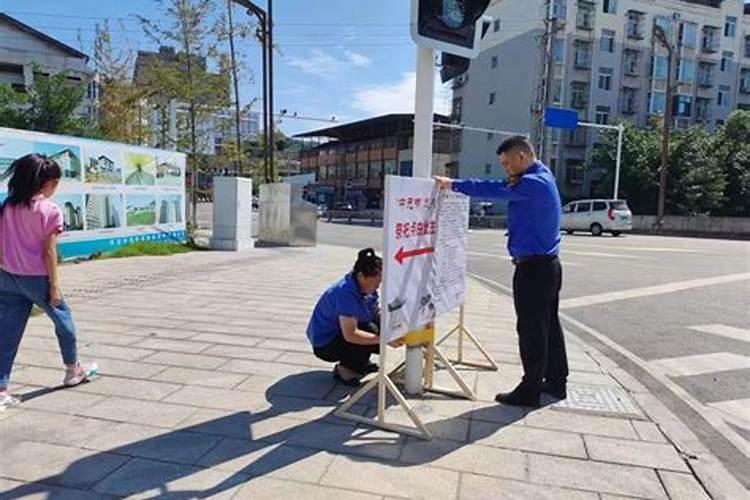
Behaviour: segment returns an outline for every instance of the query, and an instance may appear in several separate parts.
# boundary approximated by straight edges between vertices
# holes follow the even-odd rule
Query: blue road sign
[[[576,110],[551,107],[547,107],[545,110],[545,125],[552,128],[569,129],[574,129],[578,127],[578,114]]]

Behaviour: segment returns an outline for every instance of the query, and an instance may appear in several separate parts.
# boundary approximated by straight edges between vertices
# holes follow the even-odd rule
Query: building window
[[[638,90],[635,88],[626,88],[628,87],[622,89],[620,104],[620,109],[622,114],[635,114],[637,111],[637,94]]]
[[[715,123],[717,127],[721,127],[724,126],[725,122],[723,121],[725,120],[717,119]]]
[[[609,122],[609,118],[611,110],[609,106],[597,106],[596,108],[595,123],[602,125],[607,125]]]
[[[494,105],[494,104],[496,100],[496,94],[495,92],[491,92],[489,95],[489,105]]]
[[[695,104],[695,117],[696,121],[702,122],[706,122],[710,121],[710,100],[703,98],[697,98]]]
[[[662,55],[658,55],[653,58],[653,68],[652,75],[654,79],[659,79],[663,80],[667,79],[668,73],[668,60],[667,56]]]
[[[588,105],[589,87],[587,83],[581,82],[571,82],[571,105],[574,109],[583,110],[587,109]]]
[[[643,32],[642,28],[643,18],[643,13],[636,11],[629,11],[627,17],[626,33],[629,38],[639,39],[643,39]]]
[[[553,0],[553,18],[558,19],[565,20],[567,17],[567,0]]]
[[[492,174],[492,166],[490,163],[486,163],[488,164],[485,164],[485,175],[488,176]]]
[[[717,99],[717,105],[721,107],[727,107],[729,103],[729,99],[730,87],[728,86],[720,86],[719,89]]]
[[[674,97],[674,109],[673,113],[675,116],[686,117],[690,117],[692,113],[692,97],[684,95],[679,95]]]
[[[554,62],[561,65],[564,61],[564,55],[565,39],[554,38],[552,42],[552,57]]]
[[[680,42],[683,47],[692,49],[697,48],[697,31],[697,24],[693,23],[682,23],[680,29]]]
[[[714,65],[709,63],[701,62],[698,69],[698,84],[702,87],[709,87],[713,86],[714,74]]]
[[[583,184],[585,172],[584,171],[583,160],[574,160],[570,159],[566,161],[566,179],[569,184]]]
[[[639,72],[639,52],[635,50],[629,49],[624,52],[623,62],[624,61],[624,73],[631,76],[637,76]]]
[[[685,82],[690,83],[694,81],[695,75],[695,65],[694,61],[685,59],[681,59],[679,62],[678,75],[678,80],[681,82]]]
[[[655,32],[656,28],[660,28],[666,35],[667,39],[671,40],[672,26],[673,28],[672,21],[669,17],[663,16],[658,16],[654,18]]]
[[[491,132],[487,132],[486,136],[486,140],[489,141],[491,141],[493,138],[494,134]]]
[[[653,92],[650,96],[649,112],[653,114],[664,114],[666,107],[666,94],[663,92]]]
[[[737,18],[728,15],[725,19],[724,32],[724,36],[734,38],[736,34]]]
[[[497,68],[498,64],[498,56],[494,55],[496,56],[492,56],[491,61],[491,68]]]
[[[560,79],[556,79],[553,81],[552,92],[552,102],[555,104],[562,104],[563,100],[562,98],[563,88],[563,81]]]
[[[601,90],[610,91],[612,86],[612,81],[613,69],[600,67],[599,69],[598,82],[598,88]]]
[[[703,30],[702,49],[707,52],[717,52],[719,44],[718,36],[719,28],[711,26],[704,26]]]
[[[721,63],[720,65],[720,69],[723,73],[731,70],[731,66],[733,57],[733,53],[728,51],[724,51],[722,55]]]
[[[219,136],[214,136],[214,154],[217,155],[221,155],[223,151],[223,137]]]
[[[740,78],[740,92],[745,93],[745,94],[750,93],[750,68],[746,68],[741,71]]]
[[[744,57],[746,58],[750,58],[750,35],[746,35],[744,41]]]
[[[576,24],[577,28],[587,30],[593,29],[594,25],[595,7],[593,3],[585,0],[579,0],[577,6],[578,7],[577,11]]]
[[[580,40],[576,40],[574,44],[575,48],[574,63],[577,68],[585,69],[590,68],[591,62],[591,43]]]
[[[617,0],[602,0],[602,3],[603,13],[614,14],[616,14],[617,10]]]
[[[604,29],[602,32],[600,42],[600,49],[602,52],[613,53],[615,48],[615,31],[611,30]]]
[[[499,32],[501,28],[501,20],[499,19],[495,19],[493,23],[493,31],[495,32]]]

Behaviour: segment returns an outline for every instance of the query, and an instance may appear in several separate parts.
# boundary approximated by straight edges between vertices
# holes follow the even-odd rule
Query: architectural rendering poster
[[[0,173],[4,174],[14,160],[29,153],[44,154],[57,161],[63,172],[62,182],[53,200],[63,210],[65,231],[60,240],[60,254],[66,259],[87,257],[100,252],[108,252],[128,244],[141,241],[184,241],[186,237],[185,214],[185,154],[116,143],[3,128],[0,128]],[[0,180],[0,203],[7,197],[7,180]]]

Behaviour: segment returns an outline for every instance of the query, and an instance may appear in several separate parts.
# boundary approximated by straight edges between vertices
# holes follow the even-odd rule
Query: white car
[[[624,231],[632,231],[632,214],[625,200],[590,199],[592,200],[580,200],[569,203],[563,207],[562,220],[562,229],[571,234],[575,231],[585,231],[590,232],[595,236],[599,236],[604,232],[608,232],[617,237]]]

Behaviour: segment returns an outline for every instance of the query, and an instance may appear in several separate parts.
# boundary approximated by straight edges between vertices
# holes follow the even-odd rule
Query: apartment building
[[[741,0],[504,0],[492,4],[487,12],[495,18],[493,27],[483,41],[483,51],[467,73],[454,81],[453,120],[469,125],[530,134],[538,144],[544,142],[544,158],[556,173],[561,190],[566,197],[610,194],[611,187],[602,185],[604,170],[585,167],[597,142],[598,132],[583,128],[572,131],[537,128],[545,105],[577,110],[581,121],[604,124],[627,121],[645,127],[654,116],[662,117],[665,111],[669,60],[667,50],[654,34],[657,29],[663,30],[674,51],[672,70],[674,86],[672,121],[675,127],[682,128],[698,125],[712,131],[723,124],[734,109],[750,109],[750,8]],[[464,131],[457,159],[461,176],[497,177],[495,150],[502,137]],[[545,94],[544,81],[550,81]]]

